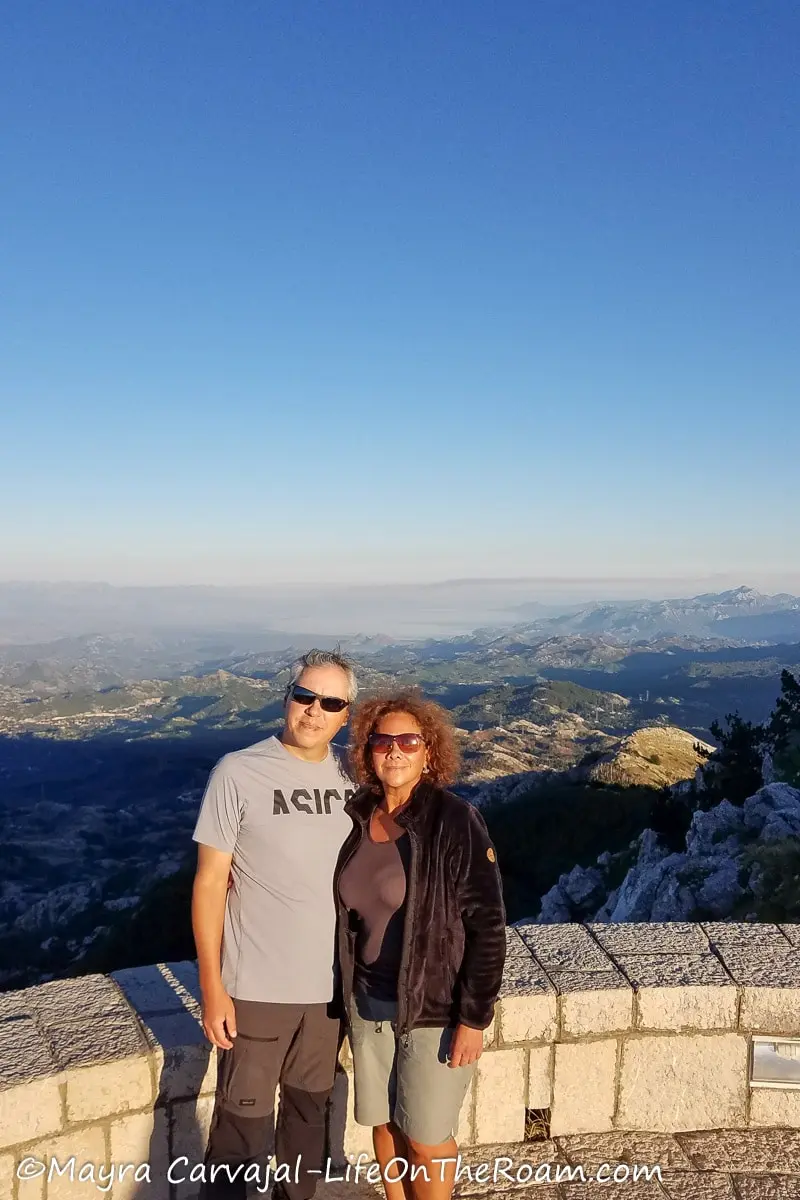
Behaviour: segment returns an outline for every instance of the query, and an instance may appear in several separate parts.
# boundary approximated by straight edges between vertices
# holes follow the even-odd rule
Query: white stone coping
[[[750,1096],[747,1067],[752,1034],[800,1035],[800,926],[709,923],[549,925],[522,923],[507,929],[508,954],[502,992],[458,1131],[464,1144],[522,1140],[526,1109],[550,1109],[555,1133],[601,1132],[613,1128],[705,1128],[704,1119],[722,1128],[769,1123],[778,1114],[783,1124],[800,1125],[800,1092]],[[164,1137],[178,1136],[180,1112],[210,1114],[216,1075],[216,1057],[201,1031],[197,965],[184,961],[50,983],[0,995],[0,1154],[100,1128],[108,1154],[124,1128],[154,1130],[164,1112]],[[336,1085],[342,1093],[341,1142],[347,1150],[366,1148],[366,1132],[353,1125],[351,1092],[344,1071]],[[715,1082],[710,1094],[697,1087],[698,1073],[711,1072]],[[341,1064],[349,1071],[346,1049]]]

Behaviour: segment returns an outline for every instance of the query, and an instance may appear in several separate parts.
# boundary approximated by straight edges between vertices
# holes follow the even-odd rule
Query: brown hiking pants
[[[274,1152],[277,1166],[288,1163],[291,1179],[276,1183],[274,1195],[282,1200],[310,1200],[324,1166],[326,1135],[326,1106],[332,1089],[340,1036],[340,1021],[329,1017],[326,1004],[305,1005],[279,1004],[234,1000],[238,1033],[231,1050],[219,1051],[217,1092],[206,1157],[206,1182],[201,1193],[203,1200],[245,1200],[245,1169],[255,1163],[260,1167],[259,1182],[263,1189],[266,1166]],[[218,1170],[212,1183],[210,1166],[229,1166],[230,1172]],[[280,1104],[275,1121],[275,1092],[280,1083]],[[234,1180],[230,1178],[237,1166],[241,1168]]]

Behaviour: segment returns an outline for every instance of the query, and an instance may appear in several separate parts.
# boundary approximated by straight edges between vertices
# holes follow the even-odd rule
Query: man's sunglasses
[[[415,753],[425,745],[422,735],[415,733],[403,733],[396,735],[381,733],[371,733],[368,738],[368,744],[372,750],[382,754],[389,754],[394,743],[405,753]]]
[[[290,690],[290,699],[302,706],[309,707],[318,700],[323,711],[331,713],[338,713],[348,706],[349,701],[338,697],[320,695],[315,692],[295,684]]]

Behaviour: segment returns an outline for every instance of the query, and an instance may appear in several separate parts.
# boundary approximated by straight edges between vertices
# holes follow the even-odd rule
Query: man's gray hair
[[[334,650],[311,649],[292,664],[291,676],[287,688],[287,696],[289,691],[298,681],[306,668],[322,666],[334,666],[340,668],[347,677],[347,699],[351,704],[355,701],[358,690],[358,685],[353,664],[338,648]]]

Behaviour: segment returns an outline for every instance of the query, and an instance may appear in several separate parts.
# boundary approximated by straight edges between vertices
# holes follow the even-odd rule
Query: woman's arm
[[[484,821],[477,809],[470,806],[467,816],[457,889],[465,936],[465,949],[457,987],[457,1017],[459,1024],[481,1031],[491,1024],[502,980],[506,949],[506,916],[503,899],[501,878],[495,852]]]

